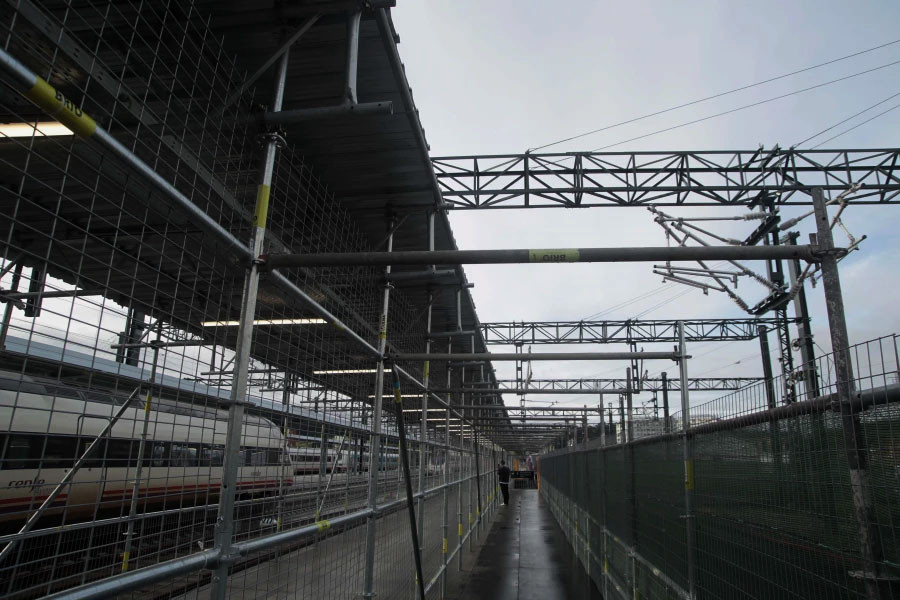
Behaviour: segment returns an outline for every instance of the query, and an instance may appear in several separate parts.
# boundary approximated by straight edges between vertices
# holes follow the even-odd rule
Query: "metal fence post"
[[[849,468],[851,492],[860,550],[864,563],[864,572],[853,574],[863,579],[867,597],[873,600],[892,597],[890,583],[882,571],[884,556],[879,532],[877,528],[871,487],[868,479],[866,441],[861,429],[860,416],[862,409],[855,409],[852,402],[855,389],[842,294],[832,233],[822,189],[813,187],[812,194],[814,206],[823,284],[831,336],[838,406],[833,407],[840,413],[846,456]]]
[[[690,431],[691,426],[685,336],[683,322],[678,322],[679,339],[681,399],[684,471],[684,505],[685,511],[688,579],[688,590],[690,598],[697,598],[697,593],[695,524],[692,509],[692,494],[694,487],[694,469]]]
[[[242,458],[240,448],[248,374],[248,366],[259,280],[260,264],[254,260],[262,254],[276,151],[282,139],[276,135],[270,134],[265,137],[265,151],[261,175],[261,182],[257,190],[253,235],[250,245],[252,260],[245,279],[234,360],[234,383],[230,394],[229,417],[225,443],[223,473],[220,490],[219,507],[216,524],[215,545],[225,560],[220,561],[213,574],[210,595],[213,600],[224,600],[227,590],[227,580],[234,526],[234,508],[237,480],[237,470]],[[274,111],[281,111],[289,54],[286,50],[279,63],[272,106]]]
[[[377,516],[374,512],[377,508],[378,474],[380,463],[380,443],[382,423],[382,405],[384,382],[384,364],[379,356],[376,365],[375,390],[374,394],[372,428],[369,452],[367,507],[373,511],[367,518],[365,560],[362,598],[371,598],[375,596],[374,587],[374,571]],[[391,284],[386,277],[383,290],[382,314],[380,318],[378,348],[379,355],[383,356],[385,352]],[[391,252],[393,248],[393,228],[391,223],[388,225],[387,251]],[[385,275],[390,275],[391,267],[385,266]]]
[[[668,393],[668,381],[666,372],[661,372],[661,386],[663,402],[664,428],[664,433],[669,433],[671,428],[670,421],[670,413]]]
[[[759,325],[758,329],[765,386],[767,405],[770,410],[776,407],[776,399],[770,350],[768,339],[768,328],[764,325]]]

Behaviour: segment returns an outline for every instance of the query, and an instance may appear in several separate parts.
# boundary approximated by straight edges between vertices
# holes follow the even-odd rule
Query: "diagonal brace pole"
[[[416,576],[416,581],[419,593],[419,598],[425,599],[424,582],[416,521],[414,498],[412,488],[405,430],[403,418],[403,406],[400,385],[400,377],[397,369],[392,369],[393,388],[395,403],[399,441],[399,451],[404,477],[412,543],[415,558]],[[389,364],[385,362],[385,369],[389,369]]]

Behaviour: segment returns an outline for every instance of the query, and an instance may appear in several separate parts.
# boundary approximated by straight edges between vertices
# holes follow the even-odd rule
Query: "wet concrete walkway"
[[[458,598],[478,600],[597,600],[603,598],[578,562],[564,535],[536,490],[520,490],[512,489],[509,506],[501,506],[468,579]]]

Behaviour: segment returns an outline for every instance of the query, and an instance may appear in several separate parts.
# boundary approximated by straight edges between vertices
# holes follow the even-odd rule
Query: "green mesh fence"
[[[747,425],[747,406],[733,398],[719,406],[741,406],[740,412],[717,414],[712,422],[693,423],[688,431],[693,459],[692,517],[685,515],[684,431],[606,447],[568,448],[540,457],[541,492],[585,566],[606,597],[657,598],[690,597],[688,558],[692,553],[696,564],[694,584],[697,598],[898,598],[900,569],[900,396],[894,350],[877,360],[857,346],[854,351],[867,362],[855,365],[856,387],[871,399],[856,416],[864,444],[864,490],[872,508],[865,525],[875,533],[876,570],[867,569],[861,549],[861,527],[855,511],[842,420],[829,403],[810,399],[792,406],[792,415]],[[865,344],[896,349],[896,335]],[[688,522],[694,523],[694,542],[691,548],[687,541]],[[877,595],[865,586],[865,578],[877,580]],[[821,388],[830,394],[827,380]]]

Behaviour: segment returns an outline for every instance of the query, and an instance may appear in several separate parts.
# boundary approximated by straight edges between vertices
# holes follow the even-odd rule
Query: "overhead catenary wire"
[[[878,102],[818,132],[795,144],[794,147],[798,147],[827,132],[879,106],[900,95],[900,91]],[[896,106],[884,112],[874,116],[873,119],[884,114],[897,107]],[[822,143],[826,143],[830,140],[844,134],[839,134]],[[865,121],[854,127],[855,128],[869,121]],[[846,130],[849,131],[854,128]]]
[[[813,147],[812,149],[818,148],[825,144],[858,128],[900,107],[900,104],[896,104],[890,108],[843,131],[827,139]]]
[[[723,116],[731,114],[820,88],[851,79],[900,64],[900,60],[895,61],[811,86],[789,92],[724,111],[664,128],[593,149],[589,152],[597,152],[627,143],[699,123]]]
[[[824,62],[750,84],[745,85],[698,99],[687,102],[668,108],[650,113],[569,137],[531,148],[528,150],[531,152],[574,140],[660,115],[722,97],[796,75],[846,60],[899,43],[900,39],[898,39]]]

